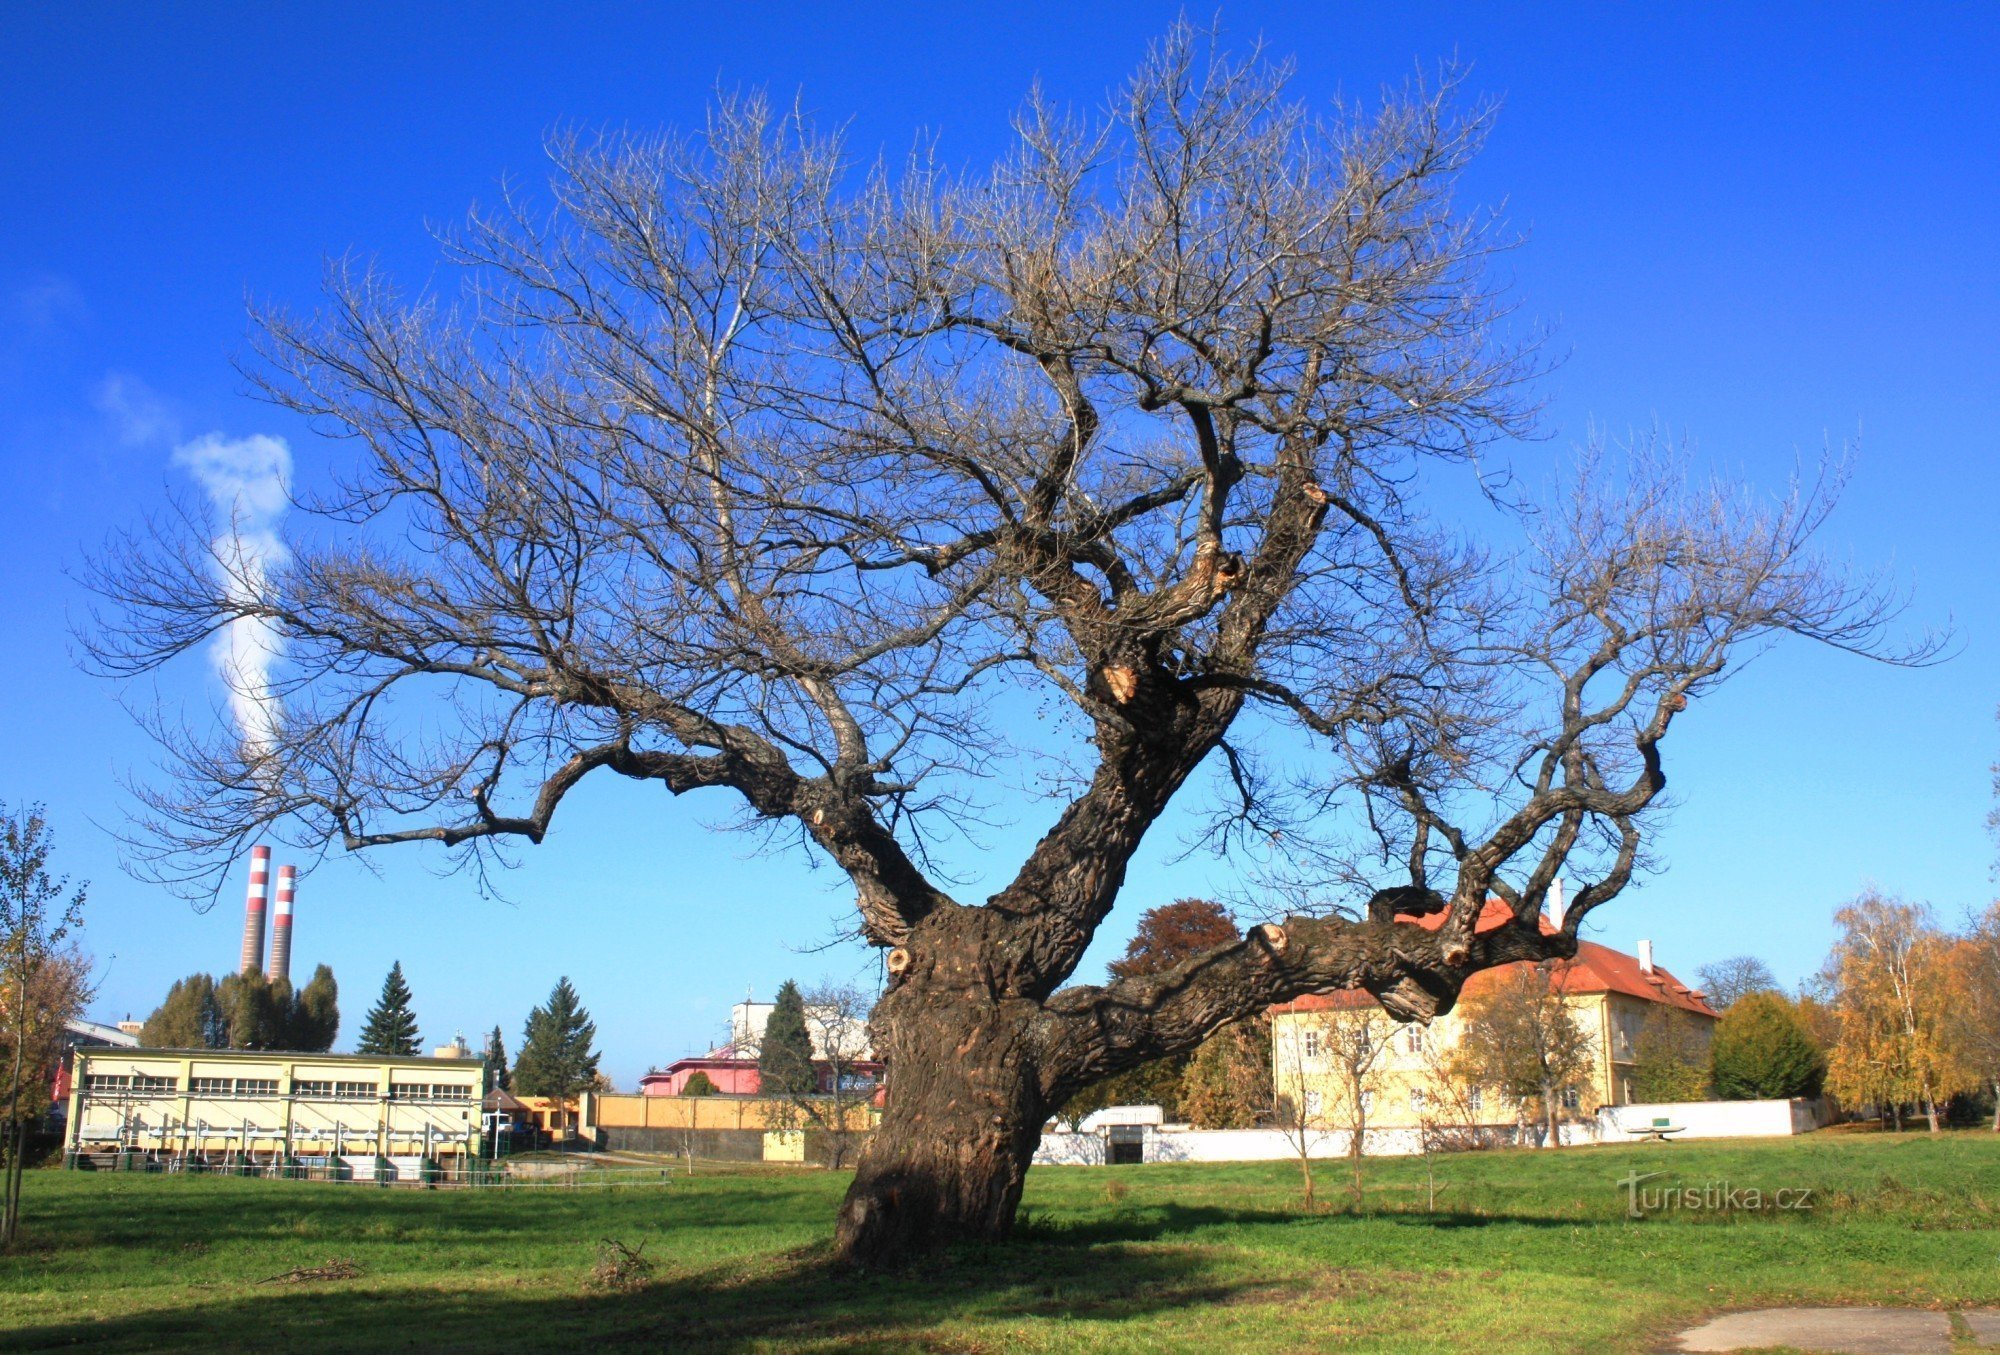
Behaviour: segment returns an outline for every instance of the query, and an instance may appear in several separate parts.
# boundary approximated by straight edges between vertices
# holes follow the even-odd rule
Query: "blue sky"
[[[1553,327],[1560,364],[1544,387],[1554,437],[1668,423],[1717,465],[1775,484],[1799,453],[1859,435],[1863,459],[1829,542],[1916,585],[1920,619],[1952,619],[1962,642],[1951,663],[1912,673],[1794,647],[1769,656],[1678,728],[1671,770],[1680,807],[1654,841],[1667,869],[1602,915],[1605,942],[1651,936],[1670,968],[1752,951],[1795,980],[1825,954],[1831,909],[1870,881],[1954,913],[1991,897],[1990,765],[2000,751],[2000,588],[1991,515],[2000,498],[2000,11],[1990,7],[1675,7],[1236,4],[1220,11],[1227,32],[1297,56],[1302,95],[1363,94],[1453,54],[1471,65],[1470,89],[1504,101],[1495,137],[1466,186],[1528,237],[1505,264],[1522,314]],[[150,752],[109,688],[76,670],[68,635],[84,599],[69,577],[87,549],[189,485],[170,448],[205,433],[285,437],[304,479],[325,473],[339,450],[245,396],[232,362],[244,349],[246,296],[309,304],[325,256],[369,252],[412,283],[435,276],[426,223],[452,222],[504,178],[542,179],[541,135],[564,124],[652,127],[696,121],[714,84],[762,85],[850,125],[856,146],[899,151],[925,126],[955,159],[987,159],[1031,79],[1075,102],[1097,101],[1176,11],[1144,5],[680,6],[290,6],[10,6],[0,31],[0,591],[10,601],[0,797],[48,801],[68,870],[93,882],[89,943],[105,968],[100,1015],[145,1014],[176,976],[232,964],[241,914],[234,892],[206,914],[120,874],[109,832],[128,808],[119,777],[145,768]],[[512,1043],[529,1006],[566,972],[598,1017],[608,1068],[620,1081],[709,1043],[744,990],[873,972],[865,952],[809,949],[832,933],[845,897],[838,881],[712,829],[728,811],[607,783],[577,797],[495,902],[418,850],[326,865],[301,889],[297,960],[335,965],[352,1034],[393,958],[404,962],[428,1039],[503,1025]],[[1141,907],[1228,883],[1228,863],[1174,863],[1165,834],[1149,847],[1085,972],[1118,951]],[[998,886],[1036,822],[995,837],[964,897]],[[203,712],[218,695],[199,662],[167,680],[165,695]]]

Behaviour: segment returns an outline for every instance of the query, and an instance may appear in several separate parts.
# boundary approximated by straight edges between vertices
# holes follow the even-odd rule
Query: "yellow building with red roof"
[[[1467,981],[1455,1010],[1427,1024],[1396,1022],[1363,990],[1345,990],[1301,998],[1272,1008],[1273,1089],[1294,1122],[1332,1131],[1350,1128],[1355,1118],[1354,1079],[1343,1070],[1343,1052],[1360,1046],[1368,1051],[1360,1111],[1370,1131],[1451,1125],[1477,1129],[1505,1127],[1540,1117],[1494,1088],[1468,1084],[1455,1056],[1466,1033],[1466,1005],[1496,991],[1528,963],[1523,962],[1477,973]],[[1687,1039],[1705,1049],[1718,1016],[1702,994],[1653,961],[1650,942],[1640,941],[1637,955],[1581,940],[1574,959],[1550,963],[1550,982],[1592,1049],[1592,1071],[1562,1096],[1564,1119],[1591,1118],[1601,1106],[1632,1104],[1641,1037],[1651,1022],[1678,1020]],[[1496,899],[1489,902],[1476,927],[1484,932],[1512,918],[1508,905]],[[1432,928],[1442,924],[1442,914],[1409,920]]]

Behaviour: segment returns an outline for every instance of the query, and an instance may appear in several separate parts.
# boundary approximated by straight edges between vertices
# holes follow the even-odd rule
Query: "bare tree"
[[[1317,1210],[1316,1185],[1312,1165],[1313,1156],[1326,1140],[1328,1127],[1324,1091],[1312,1085],[1323,1069],[1321,1046],[1327,1013],[1309,1009],[1281,1029],[1274,1025],[1273,1056],[1275,1073],[1272,1124],[1284,1138],[1301,1167],[1302,1209],[1309,1214]]]
[[[1387,1043],[1379,1011],[1372,1006],[1309,1007],[1290,1011],[1282,1039],[1274,1032],[1275,1056],[1285,1074],[1277,1101],[1277,1124],[1300,1159],[1305,1178],[1305,1200],[1308,1211],[1315,1205],[1310,1160],[1330,1129],[1344,1130],[1354,1204],[1357,1209],[1365,1202],[1363,1167],[1369,1118],[1380,1081],[1380,1061]]]
[[[1481,467],[1484,449],[1532,429],[1528,359],[1505,341],[1484,264],[1506,242],[1451,198],[1489,123],[1445,82],[1317,116],[1287,95],[1284,67],[1229,58],[1183,24],[1159,42],[1098,122],[1029,99],[990,175],[948,174],[927,151],[854,179],[840,141],[754,97],[720,99],[702,135],[556,140],[553,212],[510,200],[447,241],[471,300],[405,299],[373,272],[334,268],[322,314],[264,313],[256,378],[272,398],[356,447],[339,490],[301,501],[285,559],[247,555],[191,505],[111,546],[94,573],[107,606],[86,630],[97,669],[141,675],[246,618],[285,647],[256,737],[209,736],[153,716],[181,775],[150,789],[135,840],[157,873],[201,890],[254,833],[355,850],[431,842],[484,869],[508,841],[540,842],[572,788],[597,773],[739,799],[749,822],[831,861],[854,881],[858,934],[885,950],[890,982],[871,1019],[890,1077],[887,1107],[839,1215],[840,1254],[873,1261],[937,1235],[1006,1234],[1042,1124],[1082,1086],[1197,1045],[1216,1028],[1294,995],[1359,986],[1404,1020],[1445,1011],[1472,972],[1572,953],[1581,922],[1632,878],[1672,724],[1745,653],[1786,632],[1878,654],[1893,599],[1820,563],[1809,547],[1839,477],[1767,502],[1688,482],[1673,457],[1598,458],[1537,511]],[[1317,906],[1159,973],[1063,988],[1111,908],[1147,831],[1204,767],[1220,796],[1217,843],[1286,851],[1278,871]],[[928,849],[993,809],[992,777],[1026,761],[1064,803],[1012,879],[983,903],[953,898]],[[1425,511],[1431,485],[1453,473],[1491,491],[1486,543]],[[1553,935],[1533,920],[1564,862],[1585,883]],[[1299,781],[1265,775],[1258,746],[1279,740]],[[1476,932],[1477,913],[1497,893],[1518,921]],[[1024,686],[1042,718],[1009,718]]]
[[[1741,997],[1753,992],[1777,992],[1782,990],[1775,977],[1762,960],[1748,956],[1737,956],[1698,967],[1697,976],[1709,1004],[1718,1012],[1723,1012]]]
[[[845,1166],[860,1131],[856,1126],[876,1092],[876,1081],[865,1066],[871,1061],[866,1022],[875,999],[851,983],[824,983],[804,995],[805,1018],[822,1078],[817,1093],[797,1099],[803,1122],[820,1131],[827,1145],[828,1165],[836,1169]]]
[[[1497,1087],[1523,1107],[1531,1102],[1539,1106],[1549,1148],[1561,1147],[1561,1122],[1565,1099],[1581,1091],[1596,1065],[1596,1043],[1575,1017],[1566,998],[1560,961],[1520,966],[1467,999],[1454,1069],[1464,1082]]]

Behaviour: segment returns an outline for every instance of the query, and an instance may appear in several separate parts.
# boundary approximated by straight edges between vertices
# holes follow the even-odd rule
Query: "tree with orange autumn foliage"
[[[1868,891],[1834,915],[1842,933],[1831,957],[1839,1032],[1830,1060],[1828,1087],[1851,1107],[1873,1103],[1900,1126],[1903,1106],[1914,1104],[1924,1113],[1930,1131],[1939,1132],[1939,1106],[1952,1095],[1976,1086],[1957,1043],[1949,938],[1934,925],[1928,909]]]
[[[1950,978],[1952,983],[1953,1041],[1970,1072],[1995,1093],[1994,1131],[2000,1134],[2000,901],[1996,901],[1974,919],[1966,935],[1952,949],[1950,955]]]

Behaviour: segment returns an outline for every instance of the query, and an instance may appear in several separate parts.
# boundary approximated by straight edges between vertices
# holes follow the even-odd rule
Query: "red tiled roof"
[[[1719,1015],[1707,1005],[1701,994],[1656,965],[1650,974],[1642,970],[1636,957],[1591,941],[1579,941],[1575,959],[1557,962],[1558,979],[1565,992],[1583,994],[1613,992],[1675,1007],[1712,1018]],[[1374,1004],[1375,999],[1363,990],[1345,990],[1305,997],[1272,1007],[1273,1012],[1356,1009]],[[1495,986],[1526,960],[1473,974],[1464,986],[1463,995],[1471,996]],[[1502,899],[1489,899],[1474,927],[1479,934],[1495,929],[1513,918],[1512,910]],[[1446,914],[1438,913],[1419,918],[1404,916],[1398,918],[1434,930],[1443,925]],[[1546,916],[1539,922],[1545,934],[1555,931]]]

